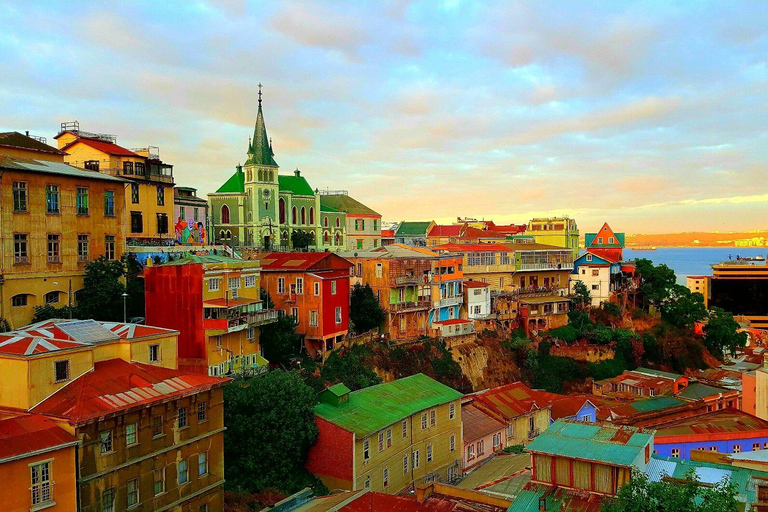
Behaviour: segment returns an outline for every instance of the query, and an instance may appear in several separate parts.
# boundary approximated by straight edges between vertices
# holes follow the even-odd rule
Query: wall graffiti
[[[205,245],[207,240],[207,234],[203,222],[196,222],[192,220],[188,220],[186,221],[179,217],[175,226],[175,239],[177,244],[182,245]]]

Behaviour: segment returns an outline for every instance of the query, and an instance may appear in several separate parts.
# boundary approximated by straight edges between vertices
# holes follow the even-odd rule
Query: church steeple
[[[262,91],[261,93],[262,84],[258,84],[259,89],[258,112],[253,137],[248,149],[248,158],[246,164],[262,165],[278,167],[278,165],[274,159],[274,154],[271,146],[271,142],[267,135],[262,109]]]

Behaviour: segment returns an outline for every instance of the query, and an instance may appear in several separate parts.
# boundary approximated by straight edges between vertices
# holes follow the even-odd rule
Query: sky
[[[455,221],[459,215],[520,224],[535,216],[568,215],[575,217],[582,231],[596,230],[607,220],[615,230],[633,233],[768,229],[768,2],[621,2],[402,1],[382,2],[250,2],[233,0],[144,2],[0,1],[0,131],[28,131],[53,141],[61,122],[78,120],[82,130],[115,134],[119,144],[129,148],[159,146],[161,159],[173,165],[177,185],[197,187],[199,196],[215,191],[245,159],[257,112],[258,84],[262,83],[265,120],[282,173],[298,168],[314,188],[343,190],[382,214],[385,221],[418,220]]]

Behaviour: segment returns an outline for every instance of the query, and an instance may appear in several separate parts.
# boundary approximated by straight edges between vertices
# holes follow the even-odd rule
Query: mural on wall
[[[203,223],[190,220],[186,221],[179,217],[175,226],[175,235],[176,243],[182,245],[205,245],[207,238],[207,234]]]

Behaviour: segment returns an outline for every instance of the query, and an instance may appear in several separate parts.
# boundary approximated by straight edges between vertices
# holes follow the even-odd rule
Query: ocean
[[[624,249],[624,260],[628,261],[639,258],[649,259],[655,264],[665,264],[674,270],[679,284],[685,285],[686,277],[690,275],[712,275],[712,270],[710,265],[724,261],[730,258],[734,259],[738,256],[749,257],[760,255],[768,257],[768,247],[758,248],[720,247],[702,247],[700,248],[659,248],[655,250],[640,250]]]

